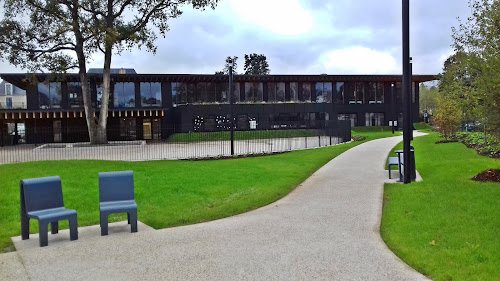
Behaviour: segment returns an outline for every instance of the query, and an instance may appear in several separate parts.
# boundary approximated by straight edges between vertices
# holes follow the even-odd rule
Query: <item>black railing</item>
[[[170,159],[214,158],[230,156],[230,134],[229,130],[175,133],[188,126],[151,126],[131,126],[118,129],[108,129],[108,137],[110,141],[105,145],[89,145],[87,128],[51,128],[47,127],[27,128],[25,132],[14,134],[0,133],[0,164],[44,160],[87,159],[135,161]],[[235,155],[264,154],[329,146],[351,141],[350,121],[333,122],[329,121],[315,121],[315,128],[302,128],[297,125],[279,126],[275,129],[263,130],[235,130],[234,150]]]

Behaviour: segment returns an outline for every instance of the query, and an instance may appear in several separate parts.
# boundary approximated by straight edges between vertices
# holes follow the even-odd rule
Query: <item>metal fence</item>
[[[231,145],[230,134],[229,130],[206,132],[175,133],[177,128],[171,127],[160,130],[142,131],[129,128],[123,128],[116,130],[108,130],[108,136],[113,136],[107,145],[90,145],[90,143],[76,141],[86,137],[88,131],[72,129],[64,134],[51,128],[26,129],[23,135],[4,135],[0,149],[0,164],[46,160],[88,159],[105,160],[136,161],[171,159],[213,158],[231,155]],[[234,155],[263,154],[330,146],[351,141],[350,123],[346,121],[339,121],[334,128],[328,121],[313,128],[302,128],[292,125],[266,130],[256,130],[234,131]],[[168,137],[162,138],[162,133],[168,132]],[[147,140],[134,140],[143,138]]]

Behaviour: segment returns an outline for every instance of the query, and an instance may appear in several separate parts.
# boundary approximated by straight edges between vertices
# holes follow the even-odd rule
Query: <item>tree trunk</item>
[[[94,110],[92,104],[89,84],[88,77],[86,71],[86,60],[84,52],[84,40],[80,28],[78,10],[77,2],[73,7],[72,13],[73,23],[73,32],[74,30],[76,44],[75,45],[75,50],[77,57],[79,68],[79,75],[83,98],[84,108],[90,143],[95,144],[97,143],[97,124],[94,119]]]
[[[107,143],[107,118],[109,106],[110,88],[110,79],[111,57],[111,52],[112,48],[106,44],[105,51],[105,55],[103,73],[103,94],[102,96],[99,122],[97,126],[97,135],[98,139],[101,144]]]
[[[103,144],[107,142],[107,119],[109,106],[110,88],[110,74],[112,54],[113,41],[112,36],[114,15],[113,12],[113,0],[109,0],[107,5],[108,11],[106,19],[106,28],[105,45],[103,75],[103,93],[101,103],[101,107],[100,112],[99,121],[97,125],[97,135],[99,143]]]

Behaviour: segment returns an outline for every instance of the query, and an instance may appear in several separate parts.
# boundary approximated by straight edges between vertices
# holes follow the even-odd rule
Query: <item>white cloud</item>
[[[330,51],[320,57],[319,60],[320,65],[327,74],[389,74],[401,72],[396,60],[390,53],[375,50],[360,46],[356,46],[343,49]]]
[[[256,25],[265,30],[276,34],[292,36],[304,34],[312,29],[314,22],[313,17],[311,12],[303,8],[297,0],[254,0],[250,1],[232,0],[230,2],[234,11],[240,20],[244,23]]]

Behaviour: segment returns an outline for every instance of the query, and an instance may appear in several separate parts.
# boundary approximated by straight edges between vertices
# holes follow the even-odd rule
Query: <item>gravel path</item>
[[[387,172],[383,167],[388,153],[403,137],[394,137],[376,140],[360,145],[340,155],[319,170],[287,196],[272,204],[247,213],[215,221],[199,224],[153,231],[142,231],[132,234],[126,233],[88,239],[82,238],[77,241],[68,241],[58,246],[50,245],[44,248],[33,247],[4,255],[0,255],[0,279],[7,276],[10,280],[50,280],[54,278],[62,280],[399,280],[429,280],[405,264],[390,251],[381,239],[379,232],[382,205],[383,183],[387,181]],[[69,236],[62,231],[58,235]]]

